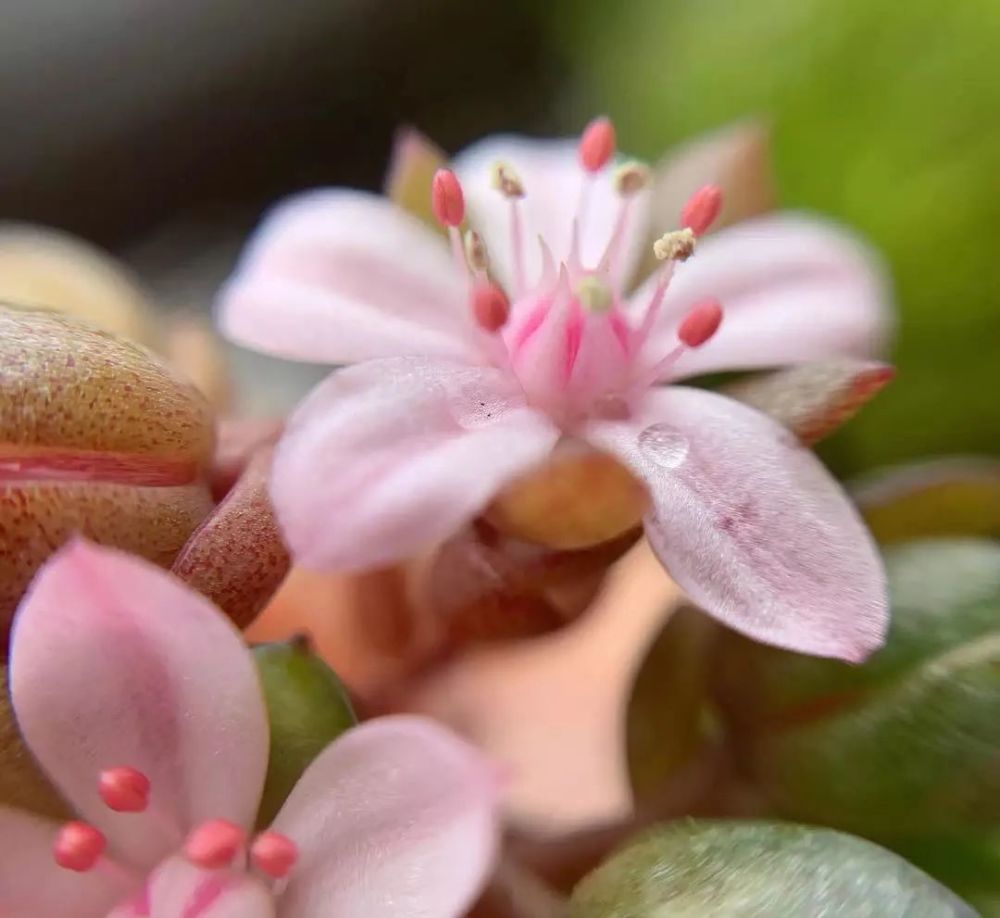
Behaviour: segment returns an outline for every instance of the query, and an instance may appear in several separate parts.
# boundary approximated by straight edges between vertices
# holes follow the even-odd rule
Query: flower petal
[[[402,358],[369,362],[337,372],[316,388],[293,418],[277,450],[272,477],[271,494],[288,543],[298,563],[314,569],[364,568],[397,560],[446,537],[462,523],[476,514],[505,482],[547,456],[559,434],[546,418],[526,406],[517,383],[501,371],[430,360]]]
[[[871,538],[847,498],[813,454],[776,422],[730,399],[711,392],[671,386],[649,395],[638,416],[627,422],[594,422],[587,431],[589,441],[620,458],[648,486],[654,506],[645,525],[653,549],[692,600],[728,625],[756,639],[801,652],[860,661],[881,644],[887,624],[885,575]]]
[[[149,897],[149,918],[267,918],[272,918],[276,914],[272,894],[259,880],[243,872],[200,869],[181,857],[173,857],[161,864],[150,878]]]
[[[526,194],[519,204],[524,220],[523,232],[526,276],[529,285],[537,281],[543,263],[537,241],[539,235],[547,242],[558,262],[566,260],[570,252],[573,223],[580,209],[581,192],[586,176],[578,162],[576,139],[543,140],[507,135],[486,138],[462,151],[454,160],[453,168],[461,181],[471,222],[485,236],[493,268],[501,280],[512,290],[513,270],[510,225],[510,204],[491,184],[491,169],[496,162],[508,163],[522,180]],[[584,221],[580,228],[580,243],[584,266],[595,267],[602,256],[621,209],[621,199],[614,189],[609,169],[594,178]],[[643,248],[648,221],[649,193],[646,189],[633,196],[614,276],[618,282],[631,277]]]
[[[66,918],[67,902],[73,902],[73,918],[103,918],[113,905],[136,891],[127,880],[98,871],[76,873],[59,867],[53,859],[53,845],[58,827],[53,823],[21,811],[0,806],[0,914],[7,918]],[[137,876],[135,886],[140,882]]]
[[[447,918],[462,915],[475,898],[490,871],[497,850],[498,834],[496,776],[490,764],[471,746],[428,718],[396,716],[374,720],[348,731],[325,750],[306,771],[272,825],[298,844],[300,855],[280,902],[282,918],[317,918],[332,914],[349,918],[408,918],[419,915]]]
[[[40,571],[15,617],[10,672],[13,705],[25,740],[52,781],[86,820],[102,830],[123,860],[146,867],[154,863],[192,827],[207,818],[225,818],[248,826],[254,819],[267,765],[268,735],[266,716],[255,668],[235,628],[211,603],[160,569],[140,559],[78,540],[58,551]],[[99,772],[123,765],[141,770],[151,781],[150,813],[115,814],[105,807],[98,793]],[[163,823],[176,822],[175,834]]]
[[[722,302],[726,315],[718,332],[705,347],[686,353],[676,367],[679,376],[690,376],[722,369],[742,369],[793,364],[836,357],[864,358],[878,354],[891,327],[888,287],[882,270],[872,251],[842,229],[802,216],[779,215],[747,221],[701,240],[694,256],[678,267],[663,302],[661,313],[644,351],[645,360],[653,364],[672,349],[680,319],[697,301],[712,297]],[[649,280],[630,299],[631,309],[641,310],[651,297],[655,279]]]
[[[422,353],[455,356],[473,353],[476,332],[467,301],[466,281],[454,264],[443,240],[418,220],[378,195],[342,189],[330,189],[292,197],[267,217],[246,250],[236,272],[219,295],[219,321],[224,332],[237,343],[281,357],[338,364],[385,356]]]

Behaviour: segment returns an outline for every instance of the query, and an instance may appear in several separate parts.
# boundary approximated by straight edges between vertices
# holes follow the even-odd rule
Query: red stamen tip
[[[217,869],[229,865],[245,841],[245,834],[240,827],[226,820],[212,820],[202,824],[192,831],[185,842],[183,851],[186,858],[195,865],[207,869]]]
[[[103,853],[106,843],[105,837],[99,830],[85,823],[76,821],[64,824],[58,832],[53,845],[53,855],[56,862],[60,867],[78,872],[85,872],[93,868]]]
[[[677,334],[679,340],[688,347],[696,348],[707,342],[717,332],[723,317],[723,311],[721,305],[715,300],[707,300],[692,307],[682,321]]]
[[[298,849],[294,842],[286,836],[273,830],[269,830],[262,833],[254,840],[250,853],[253,864],[264,874],[274,879],[280,879],[286,876],[291,870],[298,858]]]
[[[718,217],[722,204],[722,190],[716,185],[706,185],[695,191],[687,201],[682,209],[681,216],[681,225],[690,229],[697,235],[703,235]]]
[[[478,325],[488,332],[494,333],[500,330],[507,322],[509,315],[509,302],[505,293],[498,287],[491,284],[476,287],[473,296],[473,309],[474,317]]]
[[[464,219],[465,209],[464,195],[459,180],[451,170],[445,169],[439,169],[434,175],[432,181],[431,199],[433,211],[438,222],[444,227],[458,227]]]
[[[142,812],[148,807],[150,788],[150,781],[141,771],[128,767],[119,767],[102,771],[99,777],[98,788],[101,798],[109,808],[117,812],[126,812],[135,813]]]
[[[596,173],[606,165],[614,155],[616,147],[616,134],[612,122],[607,117],[601,117],[591,121],[585,129],[581,137],[578,150],[581,165],[587,172]]]

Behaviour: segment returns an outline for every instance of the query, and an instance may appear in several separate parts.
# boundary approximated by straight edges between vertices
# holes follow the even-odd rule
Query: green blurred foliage
[[[613,113],[622,141],[635,153],[653,158],[674,142],[752,113],[772,121],[780,205],[822,211],[860,230],[886,254],[896,281],[901,320],[895,359],[900,371],[897,381],[826,447],[827,456],[843,474],[911,457],[948,452],[1000,453],[1000,401],[997,397],[1000,342],[1000,274],[995,261],[1000,242],[1000,78],[1000,3],[990,0],[881,2],[847,0],[635,0],[626,4],[581,0],[561,0],[537,7],[549,26],[554,52],[571,66],[575,90],[563,127],[573,127],[595,109]]]

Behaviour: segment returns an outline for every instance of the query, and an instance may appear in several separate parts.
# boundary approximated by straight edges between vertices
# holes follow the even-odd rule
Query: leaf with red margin
[[[727,394],[773,418],[791,430],[805,445],[812,445],[832,433],[848,420],[894,378],[894,367],[880,362],[843,359],[806,364],[756,376],[730,385],[724,390]]]

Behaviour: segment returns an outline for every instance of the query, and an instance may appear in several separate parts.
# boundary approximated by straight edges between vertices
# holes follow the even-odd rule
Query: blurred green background
[[[842,474],[920,456],[963,452],[998,453],[1000,446],[1000,4],[994,0],[753,0],[632,0],[623,4],[594,1],[540,5],[554,50],[573,68],[567,128],[597,109],[614,114],[621,138],[636,154],[653,157],[673,142],[751,114],[771,123],[780,206],[823,211],[859,229],[886,254],[895,277],[900,317],[896,350],[897,380],[827,446],[827,457]]]

